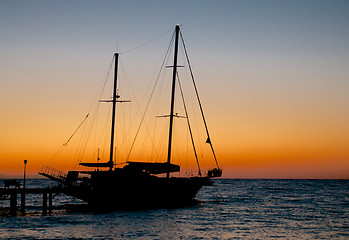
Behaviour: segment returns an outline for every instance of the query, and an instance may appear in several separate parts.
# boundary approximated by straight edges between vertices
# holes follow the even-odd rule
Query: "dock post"
[[[17,214],[17,194],[13,192],[12,194],[11,192],[10,199],[10,215],[12,216],[16,216]]]
[[[46,215],[47,215],[47,193],[45,190],[43,193],[43,213],[41,214]]]
[[[25,193],[25,191],[24,188],[21,194],[21,213],[24,214],[25,214],[25,202],[26,198]]]
[[[49,192],[49,215],[53,214],[52,213],[52,192],[50,187]]]

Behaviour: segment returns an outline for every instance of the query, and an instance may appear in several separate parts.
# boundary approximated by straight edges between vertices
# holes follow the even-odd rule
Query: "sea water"
[[[82,202],[63,195],[57,195],[53,200],[53,214],[45,216],[41,215],[42,195],[27,195],[27,215],[15,217],[0,216],[0,239],[146,239],[349,239],[349,180],[239,180],[223,179],[214,181],[214,186],[204,186],[196,197],[201,201],[198,205],[174,209],[164,209],[133,211],[119,211],[99,213],[80,207]],[[26,180],[27,187],[41,187],[50,185],[50,180]],[[1,209],[8,206],[9,202],[5,200],[0,202]]]

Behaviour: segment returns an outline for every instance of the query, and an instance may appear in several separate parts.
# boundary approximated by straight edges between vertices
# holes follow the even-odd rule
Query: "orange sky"
[[[183,24],[182,32],[186,42],[210,131],[211,137],[225,178],[349,178],[349,67],[349,19],[347,2],[325,2],[315,5],[291,1],[243,4],[230,2],[210,3],[198,6],[194,1],[175,6],[168,2],[154,6],[157,10],[143,11],[148,7],[142,3],[129,7],[112,2],[102,6],[90,2],[83,8],[72,2],[70,6],[53,2],[39,4],[21,3],[16,4],[9,1],[0,4],[0,29],[2,29],[0,51],[0,177],[22,176],[23,160],[28,159],[28,175],[36,177],[42,166],[50,162],[56,152],[71,135],[88,112],[105,78],[112,56],[116,49],[121,52],[121,79],[132,87],[134,93],[123,91],[123,96],[144,107],[144,97],[150,79],[154,79],[160,59],[165,50],[175,24],[179,22]],[[68,170],[70,159],[62,159],[54,164],[63,170]],[[158,97],[158,101],[164,103],[170,99]],[[90,149],[93,159],[97,149]],[[166,109],[159,114],[168,114]],[[150,41],[160,35],[159,40]],[[108,98],[108,93],[102,97]]]

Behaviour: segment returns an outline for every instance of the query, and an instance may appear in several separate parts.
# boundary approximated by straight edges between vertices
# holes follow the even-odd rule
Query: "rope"
[[[189,68],[190,72],[190,73],[194,87],[199,105],[201,113],[205,127],[207,135],[207,137],[208,137],[206,142],[209,143],[214,157],[217,168],[220,169],[218,163],[214,149],[210,138],[206,121],[201,103],[196,85],[189,58],[187,52],[183,37],[181,32],[180,30],[180,34],[182,42]]]
[[[69,142],[81,126],[89,116],[89,114],[87,114],[83,120],[74,132],[70,137],[63,145],[63,146],[67,146]]]
[[[190,134],[192,144],[196,160],[199,172],[199,176],[202,176],[199,161],[197,155],[196,149],[195,146],[192,132],[190,123],[186,106],[183,93],[182,88],[179,77],[178,72],[177,73],[177,79],[179,84],[181,96],[182,97],[183,105],[185,111],[188,127]]]
[[[169,29],[165,32],[161,34],[155,38],[138,46],[135,47],[122,52],[119,54],[127,53],[142,47],[147,45],[160,38],[166,34],[173,29],[171,28]]]
[[[89,141],[92,130],[97,117],[97,114],[99,110],[99,103],[97,100],[98,98],[99,100],[102,96],[112,68],[115,57],[115,55],[113,55],[108,71],[105,77],[105,79],[101,87],[100,86],[100,91],[99,95],[96,95],[94,103],[95,102],[97,102],[97,106],[93,114],[93,118],[92,119],[91,124],[87,130],[86,135],[85,134],[86,138],[84,141],[81,138],[80,140],[78,149],[81,149],[76,153],[75,158],[75,159],[79,159],[78,162],[81,162],[85,153],[86,148]],[[90,110],[90,112],[93,107],[94,104],[91,104]]]
[[[174,37],[175,33],[173,33],[172,37],[166,52],[157,77],[154,85],[150,96],[148,101],[143,115],[139,126],[136,133],[135,137],[131,145],[131,147],[128,155],[126,160],[127,162],[129,158],[132,151],[137,138],[142,124],[146,114],[148,108],[150,104],[150,102],[154,94],[158,81],[159,80],[162,69],[165,64],[166,59],[170,50],[170,48],[172,44]]]

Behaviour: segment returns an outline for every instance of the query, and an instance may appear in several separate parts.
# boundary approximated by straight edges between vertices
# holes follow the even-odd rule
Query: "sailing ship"
[[[205,124],[207,135],[207,142],[211,147],[217,167],[208,171],[206,175],[202,174],[200,168],[197,176],[182,177],[180,176],[174,176],[171,174],[180,172],[180,166],[175,164],[171,163],[173,130],[173,126],[174,118],[179,116],[174,111],[174,98],[176,85],[177,71],[178,45],[180,33],[180,28],[178,24],[175,28],[174,56],[173,63],[171,99],[170,114],[166,115],[169,119],[167,160],[162,162],[145,162],[127,161],[124,167],[117,167],[113,159],[115,155],[114,148],[116,104],[121,101],[117,92],[118,72],[118,65],[119,53],[114,53],[115,61],[113,91],[112,100],[108,100],[112,105],[112,112],[109,161],[105,162],[84,163],[80,163],[81,166],[95,168],[91,171],[70,171],[65,175],[58,173],[49,172],[48,168],[42,170],[39,174],[56,181],[60,183],[66,194],[86,202],[91,206],[97,208],[145,208],[175,207],[189,204],[194,202],[197,192],[205,185],[210,185],[212,182],[212,178],[221,176],[222,172],[218,165],[216,158],[208,132],[204,115],[203,117]],[[195,91],[197,90],[194,81]],[[201,112],[202,108],[199,100]],[[89,177],[81,177],[81,175],[87,176]]]

